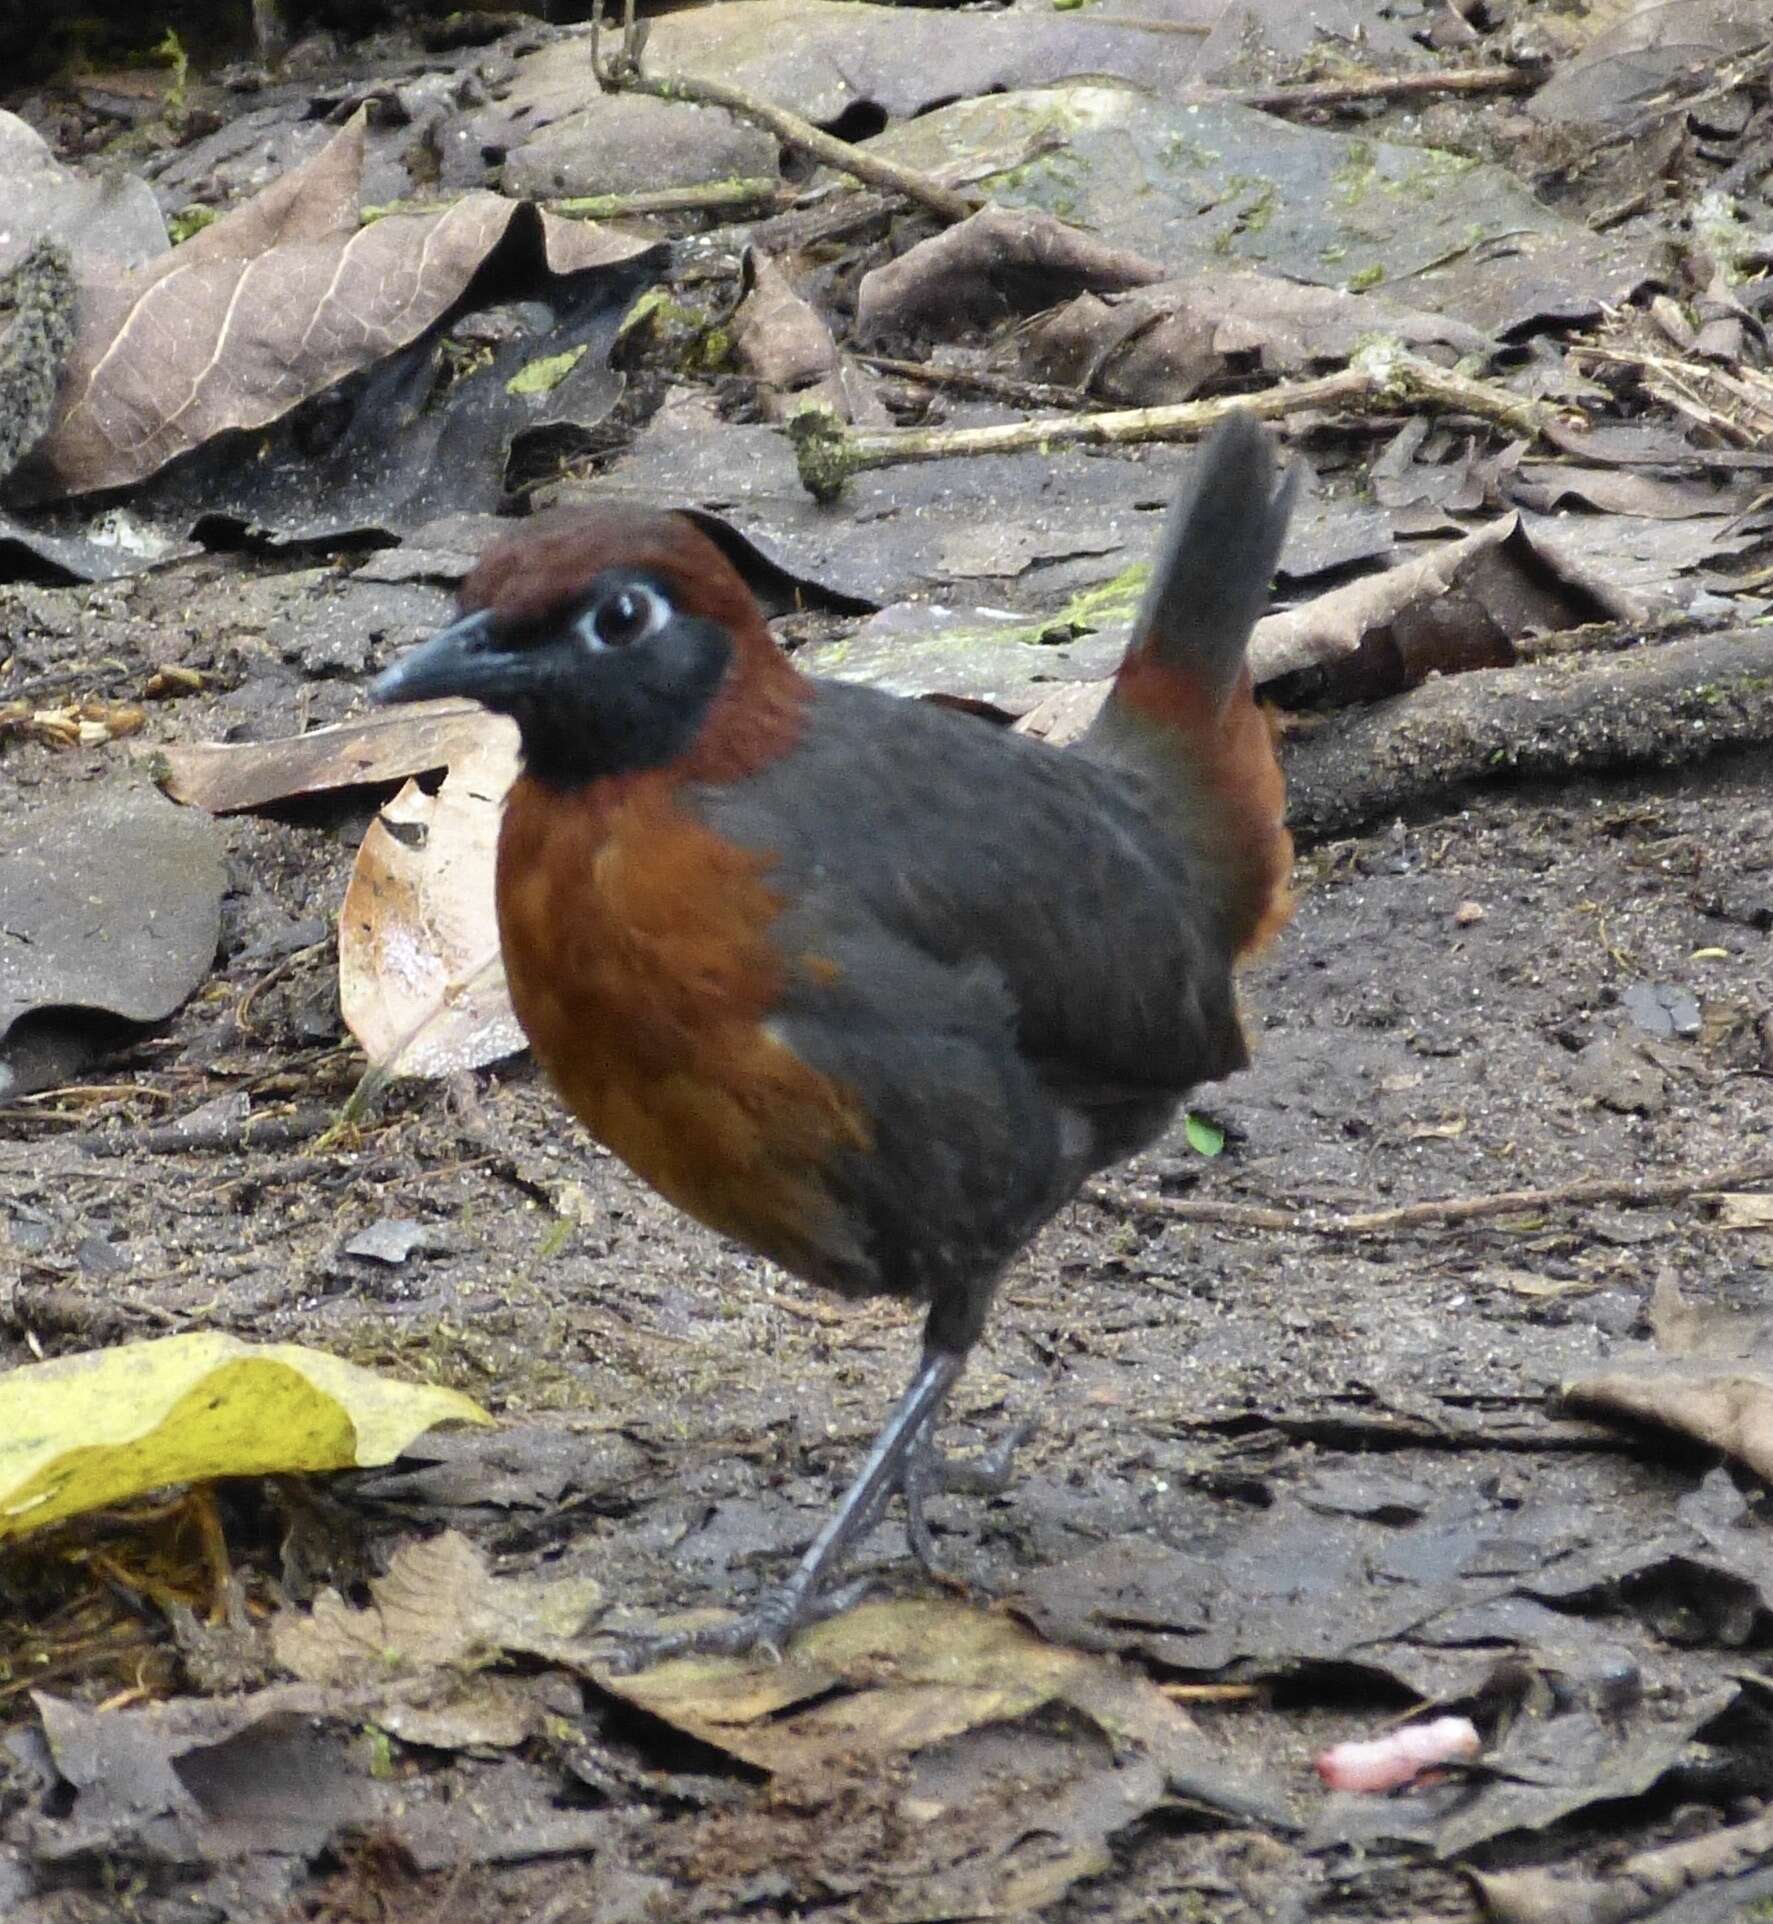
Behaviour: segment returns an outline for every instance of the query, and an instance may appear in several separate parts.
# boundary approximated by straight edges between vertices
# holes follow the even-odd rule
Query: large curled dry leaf
[[[392,1461],[417,1436],[441,1421],[492,1422],[479,1405],[452,1389],[389,1380],[323,1352],[292,1344],[256,1346],[216,1331],[64,1357],[0,1376],[0,1540],[113,1505],[163,1485],[204,1479],[375,1466]]]
[[[470,193],[440,213],[390,217],[360,227],[356,210],[364,149],[364,116],[360,112],[313,159],[183,245],[139,267],[81,271],[78,335],[64,382],[61,417],[39,451],[58,493],[75,495],[137,482],[220,432],[261,428],[339,381],[411,343],[453,306],[517,216],[536,218],[523,204],[488,191]],[[609,263],[644,251],[643,243],[606,236],[587,224],[548,222],[546,256],[558,273]]]
[[[525,1041],[511,1009],[499,956],[494,901],[494,874],[500,807],[517,771],[518,743],[514,724],[486,716],[472,746],[453,765],[435,796],[411,782],[386,807],[363,841],[346,894],[339,930],[341,1008],[345,1021],[373,1064],[396,1075],[439,1076],[497,1060],[521,1049]]]

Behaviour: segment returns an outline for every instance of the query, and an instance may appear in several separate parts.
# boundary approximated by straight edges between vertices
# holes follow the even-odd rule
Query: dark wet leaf
[[[893,118],[916,116],[945,101],[1043,85],[1077,75],[1115,76],[1158,91],[1177,90],[1194,75],[1201,37],[1135,15],[1100,17],[1090,8],[1059,12],[1030,8],[983,14],[856,3],[852,0],[719,0],[672,14],[657,21],[647,44],[647,62],[658,73],[716,74],[824,126],[859,104],[875,106]]]
[[[187,558],[201,551],[197,545],[129,517],[119,517],[108,527],[95,527],[88,518],[68,516],[59,530],[56,519],[25,521],[0,511],[0,574],[9,579],[40,579],[61,582],[94,582],[118,578],[164,562]]]
[[[1666,1906],[1688,1893],[1704,1895],[1704,1888],[1731,1879],[1730,1891],[1710,1893],[1706,1915],[1720,1915],[1715,1907],[1721,1898],[1738,1917],[1753,1916],[1751,1905],[1769,1888],[1769,1874],[1762,1868],[1773,1849],[1773,1815],[1765,1815],[1700,1836],[1634,1854],[1613,1865],[1602,1879],[1566,1867],[1472,1873],[1490,1916],[1499,1924],[1627,1924],[1641,1918],[1673,1918]],[[1757,1871],[1763,1874],[1751,1880],[1744,1875]]]
[[[1310,1833],[1316,1844],[1371,1842],[1382,1839],[1423,1844],[1442,1857],[1455,1857],[1509,1831],[1543,1831],[1576,1811],[1644,1795],[1679,1768],[1696,1733],[1723,1711],[1738,1695],[1735,1685],[1715,1682],[1697,1691],[1644,1704],[1627,1719],[1582,1707],[1544,1718],[1523,1714],[1486,1750],[1482,1763],[1461,1780],[1389,1800],[1344,1793],[1330,1798]]]
[[[170,804],[143,783],[116,775],[62,795],[40,790],[40,799],[10,803],[6,848],[0,851],[0,894],[8,938],[0,946],[0,1084],[5,1080],[4,1040],[21,1018],[42,1010],[87,1010],[141,1024],[165,1019],[204,981],[215,961],[225,874],[219,836],[208,818]]]
[[[1675,520],[1737,512],[1748,506],[1752,495],[1747,488],[1718,487],[1706,480],[1674,480],[1613,469],[1586,468],[1570,464],[1523,462],[1515,469],[1508,491],[1523,505],[1545,513],[1574,502],[1603,513]]]
[[[720,110],[637,95],[605,96],[597,84],[582,42],[572,41],[540,50],[520,64],[509,91],[465,120],[462,135],[477,146],[508,150],[500,172],[501,187],[514,196],[567,196],[618,195],[719,181],[774,178],[779,168],[777,144],[770,134]]]
[[[74,1794],[72,1815],[41,1833],[37,1854],[51,1863],[101,1851],[172,1864],[191,1864],[255,1853],[305,1853],[317,1850],[344,1828],[365,1822],[382,1804],[383,1794],[353,1757],[348,1731],[318,1720],[350,1708],[338,1695],[299,1685],[276,1686],[235,1700],[190,1699],[134,1709],[96,1710],[39,1692],[35,1697],[56,1769]]]

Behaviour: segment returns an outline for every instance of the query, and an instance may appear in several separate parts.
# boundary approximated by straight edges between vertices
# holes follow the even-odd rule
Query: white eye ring
[[[670,603],[657,591],[643,584],[631,583],[603,595],[575,624],[583,640],[594,650],[601,651],[624,648],[661,630],[673,613]]]

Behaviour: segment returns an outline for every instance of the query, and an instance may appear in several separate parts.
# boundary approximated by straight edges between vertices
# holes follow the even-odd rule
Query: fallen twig
[[[282,1112],[239,1115],[223,1113],[115,1135],[95,1132],[91,1139],[77,1139],[79,1146],[95,1156],[179,1155],[189,1153],[240,1153],[284,1148],[313,1139],[333,1119],[331,1110],[319,1104],[298,1104]]]
[[[1388,75],[1366,75],[1340,80],[1254,90],[1214,90],[1203,98],[1243,105],[1271,112],[1327,107],[1373,100],[1390,100],[1448,94],[1468,95],[1532,92],[1543,83],[1544,73],[1528,67],[1485,66],[1470,68]]]
[[[1429,1200],[1377,1210],[1344,1214],[1307,1210],[1288,1210],[1202,1199],[1152,1196],[1093,1183],[1083,1191],[1084,1199],[1119,1214],[1146,1215],[1255,1230],[1333,1236],[1384,1235],[1415,1228],[1446,1226],[1476,1220],[1603,1203],[1644,1207],[1773,1182],[1773,1159],[1760,1159],[1689,1177],[1591,1178],[1552,1187]]]
[[[694,75],[650,76],[641,67],[645,33],[636,27],[635,0],[625,0],[621,49],[608,60],[602,58],[603,4],[599,0],[593,12],[592,65],[599,84],[607,92],[640,92],[673,102],[717,106],[765,129],[783,144],[867,184],[905,197],[950,221],[961,221],[976,211],[976,201],[943,186],[919,171],[870,153],[821,130],[799,116],[727,82]]]
[[[543,202],[548,211],[571,219],[610,220],[685,212],[723,212],[739,207],[789,205],[794,195],[777,180],[757,177],[716,181],[654,190],[570,197]]]
[[[1056,446],[1119,446],[1192,437],[1240,410],[1271,421],[1310,410],[1364,405],[1415,405],[1476,415],[1516,436],[1537,440],[1556,416],[1548,404],[1523,399],[1489,383],[1454,373],[1386,346],[1370,349],[1339,373],[1245,395],[1080,416],[1051,417],[978,429],[848,431],[830,410],[811,406],[787,423],[803,485],[819,501],[833,500],[853,474],[908,462],[1043,450]]]
[[[1089,405],[1089,397],[1082,389],[1028,382],[982,370],[937,367],[932,365],[861,352],[856,356],[863,364],[888,375],[932,386],[968,389],[1020,407],[1063,407],[1082,408]]]

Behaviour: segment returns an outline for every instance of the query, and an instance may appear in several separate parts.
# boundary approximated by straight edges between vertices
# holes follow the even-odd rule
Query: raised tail
[[[1254,700],[1245,654],[1285,537],[1298,470],[1278,484],[1270,439],[1251,415],[1233,415],[1206,441],[1167,518],[1146,597],[1107,702],[1081,745],[1082,752],[1136,769],[1158,785],[1182,837],[1196,856],[1234,953],[1251,954],[1283,924],[1290,910],[1291,840],[1283,824],[1284,786],[1269,722]]]

